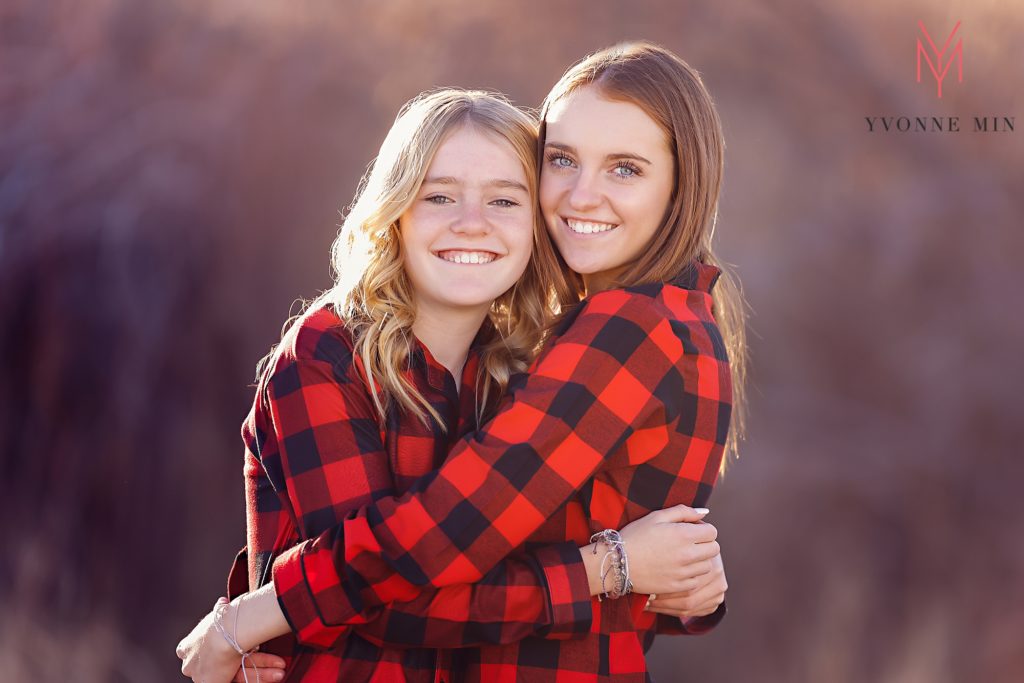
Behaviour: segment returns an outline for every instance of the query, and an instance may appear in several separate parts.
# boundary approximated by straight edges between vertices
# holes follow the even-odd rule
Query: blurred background
[[[1024,273],[1024,5],[1007,0],[951,1],[714,2],[490,1],[252,3],[241,0],[6,0],[0,7],[0,469],[0,672],[17,681],[181,681],[173,647],[221,593],[232,554],[245,542],[239,425],[250,406],[255,363],[276,340],[293,302],[329,286],[328,248],[359,178],[403,102],[421,90],[443,84],[500,89],[523,106],[536,106],[566,67],[587,53],[626,38],[649,38],[675,50],[701,71],[725,122],[728,150],[718,238],[720,254],[737,268],[750,302],[753,364],[749,437],[712,499],[730,583],[728,620],[707,637],[659,640],[650,658],[658,681],[1024,681],[1024,412],[1021,407]],[[959,19],[964,83],[949,72],[939,101],[932,75],[914,82],[920,19],[940,46]],[[961,116],[961,133],[868,133],[865,116]],[[971,132],[973,116],[1014,116],[1015,132]]]

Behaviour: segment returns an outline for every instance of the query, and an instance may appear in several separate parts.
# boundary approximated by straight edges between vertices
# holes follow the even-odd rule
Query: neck
[[[585,294],[587,296],[604,291],[613,287],[615,279],[625,271],[625,267],[622,267],[590,274],[582,274],[582,278],[584,286]]]
[[[454,378],[458,388],[470,346],[486,316],[488,308],[450,310],[439,311],[423,305],[417,305],[416,318],[411,328],[421,343],[425,345],[435,359],[448,369]]]

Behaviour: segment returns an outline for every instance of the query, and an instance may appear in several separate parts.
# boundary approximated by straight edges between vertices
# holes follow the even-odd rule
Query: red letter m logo
[[[942,60],[961,22],[957,22],[952,32],[947,39],[941,51],[937,49],[922,21],[918,21],[919,26],[936,58],[937,64],[933,64],[929,54],[925,49],[920,38],[917,39],[917,82],[921,83],[921,60],[922,54],[937,81],[937,97],[942,98],[942,83],[955,57],[958,62],[958,82],[962,83],[962,39],[958,39],[957,43],[940,74],[938,67],[942,67]]]

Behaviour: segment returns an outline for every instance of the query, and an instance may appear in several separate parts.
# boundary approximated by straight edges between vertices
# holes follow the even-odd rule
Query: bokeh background
[[[720,253],[737,268],[751,305],[752,394],[749,439],[711,501],[731,584],[727,622],[709,636],[658,641],[650,658],[658,681],[1024,681],[1024,412],[1021,407],[1024,274],[1024,6],[1011,0],[774,2],[436,1],[250,3],[245,0],[4,0],[0,12],[0,672],[17,681],[181,681],[173,646],[221,592],[228,563],[244,539],[239,426],[250,404],[255,363],[275,341],[294,301],[329,286],[327,250],[357,182],[402,102],[436,84],[489,87],[534,107],[566,67],[586,53],[622,39],[647,37],[679,52],[703,74],[725,121],[728,157],[718,234]],[[940,42],[962,19],[964,82],[947,77],[941,101],[930,77],[914,82],[919,19]],[[867,133],[866,116],[962,116],[959,133]],[[971,133],[972,116],[1015,116],[1015,132]]]

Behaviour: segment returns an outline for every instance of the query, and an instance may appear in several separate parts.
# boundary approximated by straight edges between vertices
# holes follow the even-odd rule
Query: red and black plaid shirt
[[[504,557],[537,543],[564,541],[585,545],[593,531],[620,527],[652,511],[677,504],[705,506],[718,474],[731,414],[731,378],[724,342],[713,318],[710,292],[719,270],[694,263],[676,283],[613,289],[587,298],[557,329],[527,375],[518,376],[496,416],[483,429],[460,440],[441,469],[419,480],[403,498],[385,497],[347,517],[341,525],[282,554],[272,566],[279,601],[294,632],[306,643],[331,642],[347,629],[373,621],[380,606],[415,598],[422,588],[477,582]],[[592,601],[589,613],[580,613],[575,635],[562,641],[531,637],[498,647],[483,647],[452,653],[451,680],[516,681],[646,681],[645,653],[656,631],[688,632],[677,619],[663,619],[642,609],[647,596],[635,595],[619,600]],[[699,623],[699,630],[717,623],[722,611]]]
[[[402,493],[418,478],[440,466],[457,437],[475,426],[477,354],[471,349],[458,393],[452,376],[418,343],[413,353],[407,376],[443,419],[449,433],[396,409],[390,411],[387,425],[380,425],[360,364],[353,362],[352,338],[329,307],[308,312],[281,343],[269,381],[259,388],[255,404],[243,427],[248,528],[248,581],[243,581],[245,554],[232,572],[232,594],[265,584],[273,557],[304,539],[315,538],[338,524],[358,508],[384,497]],[[589,585],[577,545],[561,539],[534,552],[510,556],[475,583],[425,591],[407,603],[396,603],[374,612],[375,620],[358,628],[325,632],[305,645],[284,637],[263,648],[289,658],[289,680],[344,681],[434,681],[438,654],[433,648],[508,643],[530,636],[574,631],[578,612],[589,611]],[[329,651],[307,645],[329,646]]]

